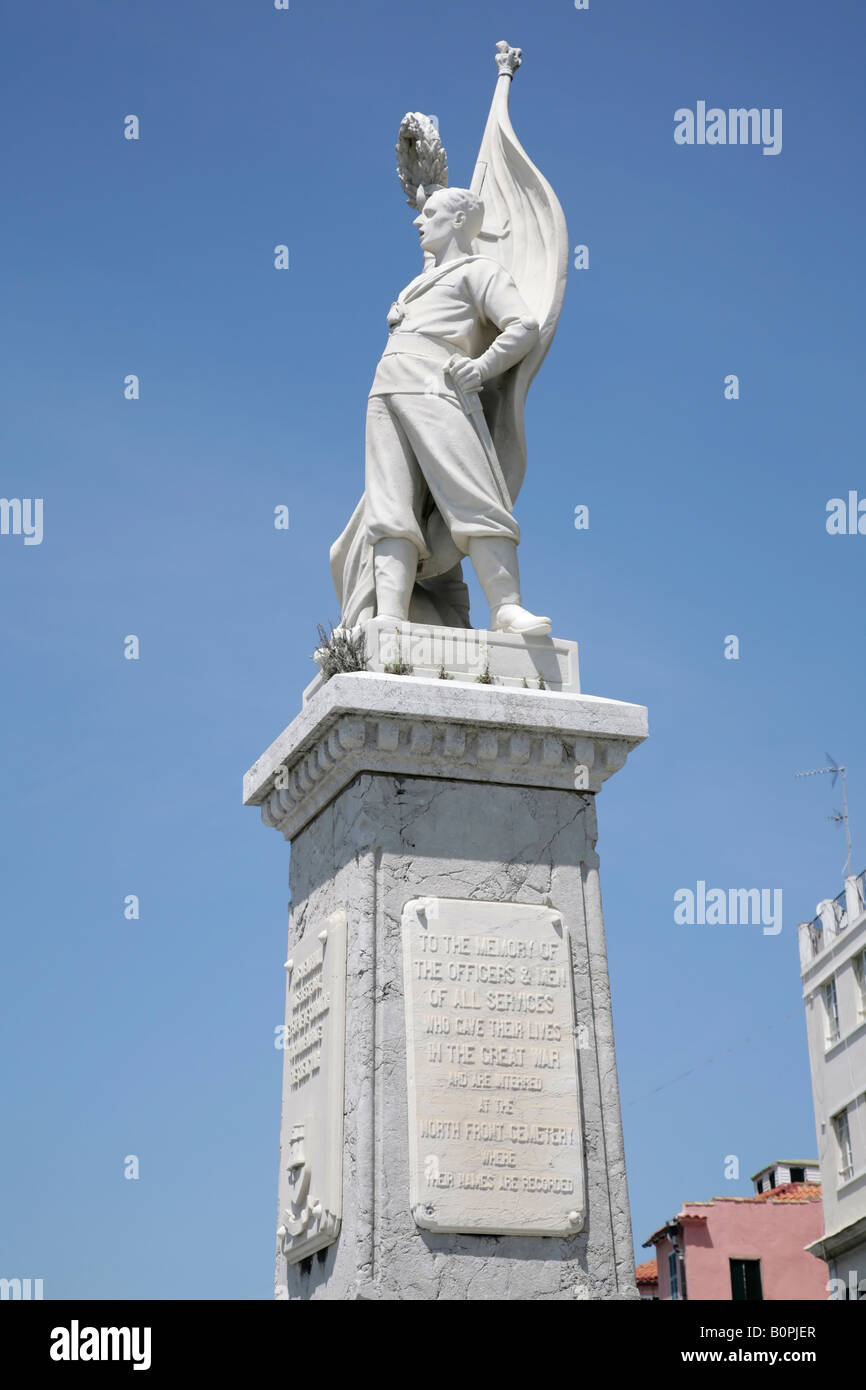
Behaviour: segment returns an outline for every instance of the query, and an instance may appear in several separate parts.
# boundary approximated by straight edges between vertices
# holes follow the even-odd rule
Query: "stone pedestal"
[[[644,708],[589,696],[375,673],[336,675],[311,695],[300,714],[246,775],[244,795],[292,844],[276,1293],[291,1299],[607,1299],[636,1297],[597,855],[595,793],[647,733]]]

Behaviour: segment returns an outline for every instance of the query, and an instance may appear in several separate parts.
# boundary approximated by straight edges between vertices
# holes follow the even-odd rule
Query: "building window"
[[[848,1179],[853,1175],[853,1156],[851,1144],[848,1114],[847,1109],[840,1112],[832,1118],[832,1122],[839,1151],[839,1177],[842,1182]]]
[[[762,1301],[763,1297],[760,1267],[760,1260],[740,1260],[730,1259],[730,1265],[732,1296],[732,1301]]]
[[[793,1183],[803,1183],[805,1180],[805,1169],[802,1167],[790,1167],[790,1181]]]
[[[671,1251],[668,1256],[668,1268],[671,1300],[680,1300],[678,1259],[676,1251]]]
[[[823,987],[823,991],[826,1025],[826,1046],[830,1046],[839,1040],[840,1032],[838,1002],[835,977],[829,980]]]
[[[866,1017],[866,950],[862,950],[854,959],[854,967],[859,995],[859,1014],[861,1018]]]

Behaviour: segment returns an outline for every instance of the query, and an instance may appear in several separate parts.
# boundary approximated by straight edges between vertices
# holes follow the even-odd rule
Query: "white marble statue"
[[[416,112],[404,117],[397,147],[398,171],[416,215],[425,268],[399,295],[387,315],[389,336],[371,387],[367,412],[365,493],[331,552],[331,568],[342,610],[340,627],[349,629],[374,616],[460,627],[470,627],[468,594],[460,565],[468,554],[490,606],[490,630],[529,635],[548,634],[552,624],[523,607],[517,553],[520,531],[512,511],[526,466],[523,412],[527,390],[550,344],[560,312],[567,268],[568,243],[564,217],[553,191],[519,145],[508,116],[508,93],[522,53],[503,42],[497,45],[499,77],[471,188],[448,188],[447,162],[433,122]]]

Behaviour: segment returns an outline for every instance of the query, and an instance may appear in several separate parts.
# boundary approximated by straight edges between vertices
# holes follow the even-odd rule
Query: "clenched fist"
[[[449,363],[447,370],[452,380],[462,391],[469,392],[479,390],[483,382],[480,371],[475,360],[467,357],[454,356]]]

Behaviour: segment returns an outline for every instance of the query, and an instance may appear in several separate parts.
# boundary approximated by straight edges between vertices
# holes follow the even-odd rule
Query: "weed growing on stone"
[[[383,668],[384,673],[401,676],[411,675],[413,672],[413,666],[403,661],[402,656],[402,643],[399,629],[395,629],[397,636],[397,659],[393,662],[385,664]]]
[[[326,631],[322,624],[317,624],[319,646],[315,654],[315,658],[326,681],[336,674],[366,670],[368,657],[365,634],[362,628],[350,629],[336,628],[330,623],[330,631]]]

